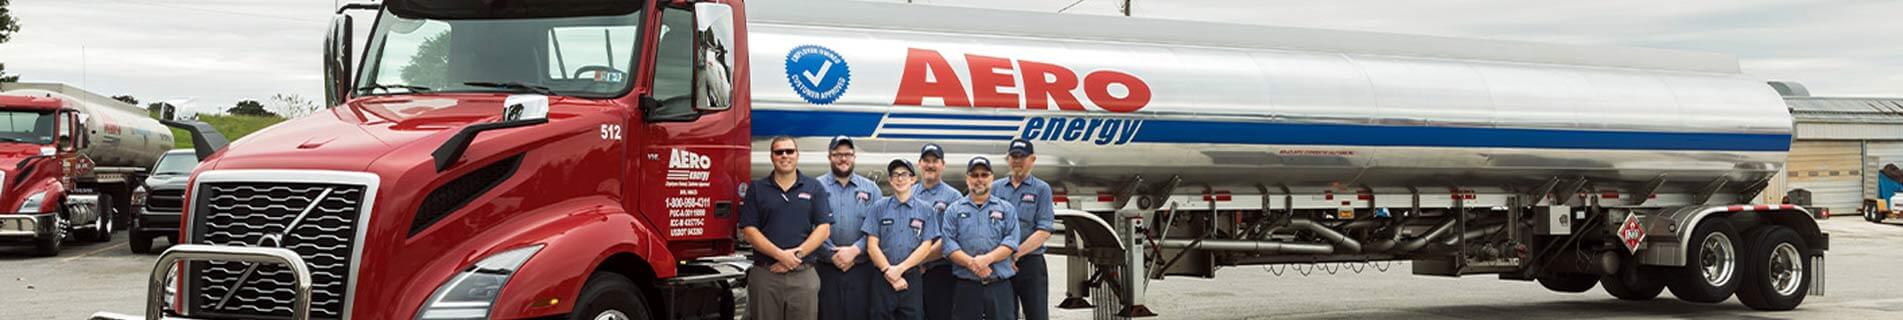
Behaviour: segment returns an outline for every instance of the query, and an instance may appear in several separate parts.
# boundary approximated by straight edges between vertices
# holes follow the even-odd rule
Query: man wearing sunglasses
[[[1016,320],[1018,315],[1017,300],[1014,296],[1011,280],[1016,273],[1011,257],[1019,248],[1019,224],[1016,211],[1010,202],[992,196],[990,189],[994,179],[990,162],[981,156],[968,161],[966,180],[969,196],[955,203],[946,211],[941,232],[942,251],[954,265],[954,273],[957,279],[954,290],[956,319]]]
[[[923,320],[922,274],[918,267],[930,253],[932,244],[939,236],[938,213],[913,193],[915,176],[912,164],[903,159],[894,159],[886,166],[893,195],[875,204],[873,211],[860,228],[868,235],[868,247],[871,260],[883,273],[884,285],[873,285],[873,319],[888,320]]]
[[[773,170],[770,176],[761,178],[740,189],[739,227],[744,238],[753,248],[752,260],[754,265],[748,272],[748,319],[763,320],[801,320],[818,319],[820,279],[809,264],[818,257],[811,255],[829,237],[833,220],[832,211],[826,200],[828,196],[817,180],[800,174],[796,168],[799,156],[796,143],[791,137],[779,136],[770,141],[770,154]]]
[[[872,282],[880,277],[864,253],[866,248],[866,233],[861,231],[861,226],[875,203],[881,199],[881,192],[874,181],[855,173],[856,147],[850,137],[841,135],[832,139],[828,146],[829,154],[830,174],[817,178],[828,195],[827,203],[833,210],[833,224],[828,241],[820,246],[817,252],[824,262],[818,267],[819,283],[820,317],[831,320],[862,320],[869,319]]]

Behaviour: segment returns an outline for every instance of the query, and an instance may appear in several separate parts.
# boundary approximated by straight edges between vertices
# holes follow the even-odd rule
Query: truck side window
[[[662,13],[662,25],[657,49],[653,96],[660,104],[658,108],[650,110],[649,119],[685,120],[693,120],[697,112],[693,110],[694,50],[694,16],[691,10],[668,7]]]

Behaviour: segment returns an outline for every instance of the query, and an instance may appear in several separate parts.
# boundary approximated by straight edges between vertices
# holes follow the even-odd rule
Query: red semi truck
[[[0,127],[0,189],[0,231],[0,244],[30,243],[37,255],[50,256],[59,254],[68,241],[106,242],[110,240],[114,231],[132,224],[130,212],[142,201],[144,190],[139,187],[147,174],[146,170],[172,143],[172,133],[135,106],[61,84],[33,83],[2,83],[0,87],[0,117],[7,122]]]
[[[201,141],[179,244],[165,252],[152,272],[145,318],[498,319],[693,319],[734,317],[745,263],[733,228],[745,182],[766,173],[765,138],[787,134],[801,142],[805,172],[824,172],[822,141],[837,134],[858,137],[862,172],[877,180],[884,160],[916,157],[923,142],[940,143],[950,155],[947,177],[956,186],[963,158],[999,154],[1012,137],[1039,141],[1037,175],[1051,183],[1062,226],[1068,267],[1064,308],[1091,307],[1085,296],[1120,316],[1143,316],[1143,279],[1168,275],[1213,276],[1216,268],[1243,265],[1411,261],[1416,275],[1486,275],[1538,283],[1557,292],[1583,292],[1602,285],[1618,299],[1651,300],[1668,288],[1682,300],[1712,304],[1735,297],[1754,309],[1791,310],[1813,291],[1829,239],[1801,207],[1749,203],[1781,169],[1790,146],[1791,116],[1773,90],[1739,72],[1735,57],[1695,52],[1567,46],[1188,22],[828,1],[391,0],[340,8],[377,14],[361,57],[352,47],[353,18],[335,18],[324,57],[328,110],[261,130],[222,148]]]

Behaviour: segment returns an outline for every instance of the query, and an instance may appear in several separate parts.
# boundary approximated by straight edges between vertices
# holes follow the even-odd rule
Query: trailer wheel
[[[1730,223],[1718,218],[1709,218],[1699,223],[1694,229],[1687,248],[1686,265],[1673,271],[1667,286],[1675,296],[1684,301],[1704,303],[1715,303],[1724,301],[1736,292],[1739,284],[1738,259],[1738,245],[1742,240]]]
[[[95,221],[93,230],[82,234],[86,240],[94,242],[110,242],[114,231],[114,220],[116,220],[116,207],[110,194],[102,193],[98,199],[98,216]]]
[[[1741,261],[1744,270],[1738,298],[1746,306],[1757,310],[1780,311],[1793,309],[1800,304],[1808,293],[1813,262],[1803,255],[1809,249],[1807,243],[1794,231],[1789,228],[1780,226],[1764,226],[1751,230],[1746,236],[1747,245]]]
[[[64,239],[67,235],[68,221],[65,216],[64,212],[54,215],[55,223],[51,235],[46,238],[35,240],[35,255],[46,257],[57,256],[62,249]]]
[[[1640,266],[1636,258],[1627,256],[1618,273],[1604,276],[1600,280],[1603,288],[1611,295],[1622,300],[1636,301],[1651,300],[1660,295],[1665,288],[1665,284],[1659,280],[1660,269]]]
[[[1538,277],[1537,280],[1543,287],[1556,292],[1573,293],[1579,293],[1587,291],[1591,289],[1598,284],[1599,278],[1589,274],[1557,273],[1551,273]]]
[[[570,319],[581,320],[646,320],[652,318],[640,288],[627,278],[621,275],[612,273],[598,273],[590,276],[580,296],[574,312],[570,314]]]

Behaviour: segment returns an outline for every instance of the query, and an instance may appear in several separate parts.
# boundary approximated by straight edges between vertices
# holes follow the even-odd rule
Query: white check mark
[[[821,84],[821,79],[829,72],[830,68],[833,64],[831,61],[825,61],[819,70],[817,70],[817,74],[811,71],[802,72],[802,74],[812,85],[817,86]]]

